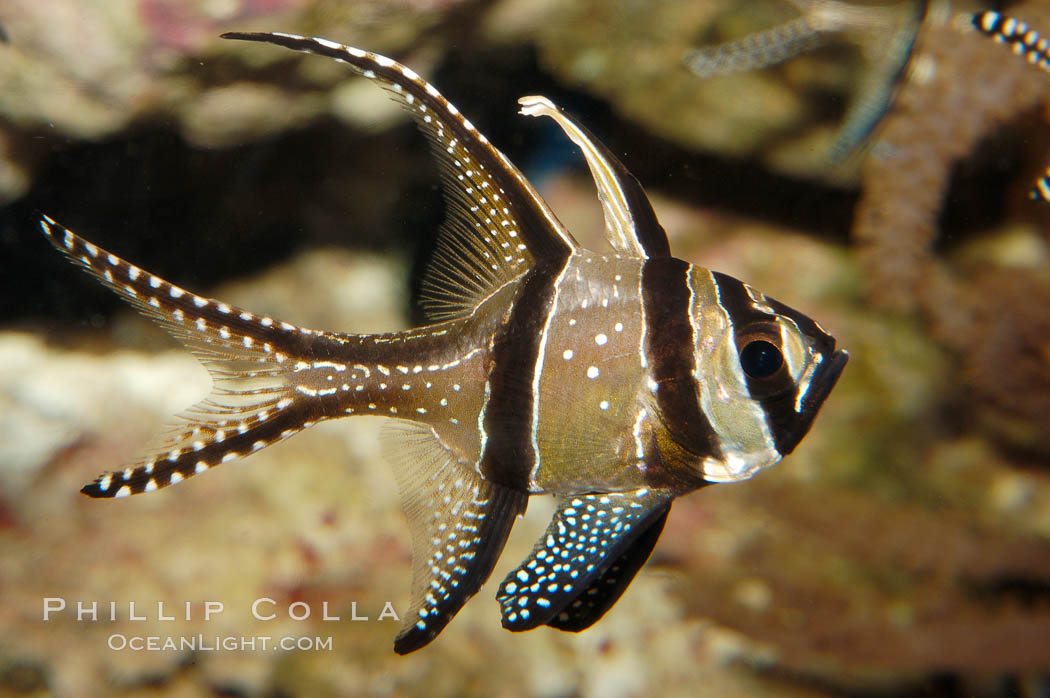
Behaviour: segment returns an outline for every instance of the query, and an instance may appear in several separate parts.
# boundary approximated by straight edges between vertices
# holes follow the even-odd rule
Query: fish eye
[[[747,376],[754,379],[764,379],[774,375],[783,364],[783,356],[781,350],[774,344],[764,339],[753,339],[745,344],[739,351],[739,357],[741,366]]]
[[[735,336],[739,365],[750,385],[753,397],[769,397],[788,388],[790,377],[785,370],[786,364],[781,344],[782,338],[779,325],[769,321],[760,321],[740,328]]]

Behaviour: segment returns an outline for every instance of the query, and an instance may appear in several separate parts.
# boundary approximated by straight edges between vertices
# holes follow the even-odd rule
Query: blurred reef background
[[[1050,204],[1028,200],[1027,191],[1050,162],[1050,76],[972,29],[968,17],[986,6],[957,2],[786,0],[194,0],[0,0],[0,627],[0,696],[644,696],[1050,696]],[[395,57],[429,79],[535,182],[567,227],[584,243],[600,245],[601,215],[585,165],[553,124],[516,116],[518,96],[543,93],[582,119],[645,184],[678,257],[740,277],[826,325],[853,355],[838,387],[794,456],[745,484],[711,486],[677,502],[651,560],[609,616],[580,636],[543,628],[517,636],[501,629],[491,581],[430,647],[402,659],[391,651],[398,622],[376,620],[384,602],[407,606],[411,548],[392,474],[379,454],[377,420],[329,422],[190,483],[126,501],[90,501],[79,486],[130,457],[175,414],[206,392],[206,375],[190,355],[51,250],[35,226],[43,211],[90,240],[184,287],[307,327],[371,333],[417,321],[410,299],[444,211],[427,145],[383,92],[331,60],[218,39],[227,30],[275,30],[321,36]],[[767,68],[700,77],[685,64],[689,53],[801,18],[823,23],[822,44]],[[106,646],[112,634],[332,637],[332,651],[135,652]],[[498,582],[546,526],[550,504],[534,497],[492,578]],[[43,597],[119,603],[117,621],[77,622],[71,610],[43,623]],[[998,8],[1050,36],[1050,0],[1024,0]],[[856,104],[870,110],[875,130],[847,154],[835,150]],[[249,607],[260,596],[276,600],[276,620],[255,621]],[[286,609],[301,600],[313,610],[309,620],[293,621]],[[205,623],[202,603],[222,601],[226,611]],[[136,600],[150,620],[129,621],[126,602]],[[164,601],[178,621],[158,621],[155,602]],[[321,620],[323,601],[342,621]]]

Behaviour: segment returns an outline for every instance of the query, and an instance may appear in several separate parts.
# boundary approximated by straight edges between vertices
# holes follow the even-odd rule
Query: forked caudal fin
[[[45,215],[39,222],[42,230],[55,247],[187,346],[206,367],[214,382],[210,396],[180,416],[187,423],[169,432],[155,450],[121,470],[105,473],[81,490],[91,497],[121,497],[162,488],[288,437],[323,417],[319,392],[330,388],[310,356],[317,356],[323,345],[339,341],[336,337],[256,315],[185,290],[143,270],[77,236]]]
[[[348,381],[336,389],[330,379],[342,364],[310,357],[352,355],[355,337],[306,330],[190,293],[84,240],[46,216],[40,221],[43,232],[58,249],[188,346],[207,368],[215,384],[209,397],[183,415],[188,424],[168,434],[159,449],[118,471],[105,473],[81,490],[91,497],[121,497],[160,489],[237,457],[256,451],[321,419],[353,413],[355,403],[337,401],[350,394]],[[394,648],[403,655],[430,643],[487,579],[503,548],[515,517],[524,511],[528,495],[482,479],[475,469],[442,445],[429,425],[401,422],[394,468],[402,485],[403,504],[411,526],[415,551],[412,607]],[[380,379],[391,370],[377,363],[373,366]],[[411,370],[396,371],[405,381]],[[421,366],[416,376],[429,374]]]

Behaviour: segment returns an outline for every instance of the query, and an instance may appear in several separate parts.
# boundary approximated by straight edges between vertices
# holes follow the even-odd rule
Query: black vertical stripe
[[[844,365],[844,358],[835,353],[835,340],[809,318],[768,297],[765,301],[773,312],[796,323],[799,329],[810,341],[812,350],[824,357],[825,362],[809,383],[809,393],[804,398],[801,411],[795,410],[800,388],[786,371],[772,383],[745,375],[751,396],[758,401],[764,412],[774,446],[782,456],[790,453],[808,430],[817,411]],[[726,275],[713,272],[719,295],[719,302],[728,313],[737,334],[746,334],[750,325],[774,321],[774,316],[759,310],[742,282]]]
[[[719,272],[711,272],[717,287],[719,304],[726,310],[733,325],[734,329],[738,331],[755,322],[770,322],[775,320],[774,316],[762,311],[755,307],[754,300],[748,292],[744,283],[734,278]]]
[[[795,404],[801,388],[797,385],[787,394],[791,399],[772,400],[763,403],[775,442],[777,450],[783,455],[789,454],[807,433],[819,409],[835,384],[849,355],[835,349],[837,341],[810,318],[771,298],[765,299],[773,311],[793,321],[810,343],[811,350],[822,358],[822,363],[810,381],[807,393],[802,396],[801,411],[796,411]]]
[[[653,259],[666,258],[671,256],[669,245],[665,231],[658,221],[650,203],[639,182],[619,162],[617,171],[620,183],[625,195],[635,227],[635,235],[647,258]]]
[[[532,445],[531,433],[534,402],[539,397],[532,392],[544,324],[554,308],[557,280],[570,259],[567,255],[561,264],[544,265],[531,270],[522,281],[522,288],[515,302],[508,320],[500,329],[494,340],[489,378],[489,397],[484,413],[483,424],[487,439],[481,458],[480,471],[486,479],[522,491],[528,490],[529,476],[539,457]]]
[[[690,318],[689,264],[671,257],[647,261],[642,267],[642,291],[646,322],[646,351],[653,380],[657,383],[656,399],[661,421],[676,443],[698,457],[721,457],[718,437],[699,404],[699,392],[694,375],[694,331]]]
[[[797,420],[794,405],[797,394],[797,386],[766,399],[762,398],[770,392],[769,386],[744,374],[751,397],[758,400],[766,417],[766,421],[773,439],[773,447],[782,455],[790,451],[790,447],[785,451],[790,434],[794,431],[794,425]],[[775,317],[756,308],[753,299],[742,282],[734,278],[718,272],[711,272],[717,286],[719,303],[726,311],[738,336],[748,331],[749,326],[759,323],[767,323],[775,321]]]

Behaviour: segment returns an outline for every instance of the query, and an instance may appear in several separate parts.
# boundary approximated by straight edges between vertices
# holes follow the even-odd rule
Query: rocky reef
[[[793,19],[806,2],[704,3],[321,1],[190,3],[144,0],[89,4],[57,1],[0,5],[0,246],[8,260],[0,289],[0,694],[16,696],[374,695],[635,696],[647,695],[792,696],[1042,696],[1050,687],[1050,206],[1027,200],[1026,192],[1050,159],[1046,125],[1050,76],[968,27],[973,7],[930,2],[888,108],[869,141],[844,163],[826,158],[873,55],[857,34],[828,35],[824,46],[765,69],[700,80],[682,61],[690,48],[731,40]],[[679,257],[738,277],[821,321],[853,355],[841,381],[797,453],[747,483],[709,487],[676,502],[654,555],[610,615],[584,634],[503,631],[490,582],[431,647],[403,658],[391,652],[399,622],[384,615],[408,607],[411,548],[394,478],[379,449],[380,419],[320,424],[280,444],[172,489],[122,501],[88,501],[79,486],[131,456],[207,389],[205,373],[187,353],[55,255],[35,229],[40,210],[136,263],[199,292],[303,326],[368,333],[407,326],[417,318],[410,299],[442,215],[438,180],[423,142],[380,90],[333,62],[215,38],[234,28],[320,35],[392,55],[429,78],[535,181],[566,226],[585,244],[596,245],[602,220],[589,177],[559,133],[515,114],[518,95],[544,93],[574,112],[642,178]],[[534,497],[492,578],[498,580],[527,553],[551,514],[546,499]],[[1023,0],[1008,11],[1050,35],[1050,4]],[[208,649],[163,648],[165,638],[192,638]],[[859,10],[909,9],[898,2],[854,2]],[[158,638],[159,650],[133,650],[130,638]],[[292,649],[263,648],[261,638],[293,638]]]

